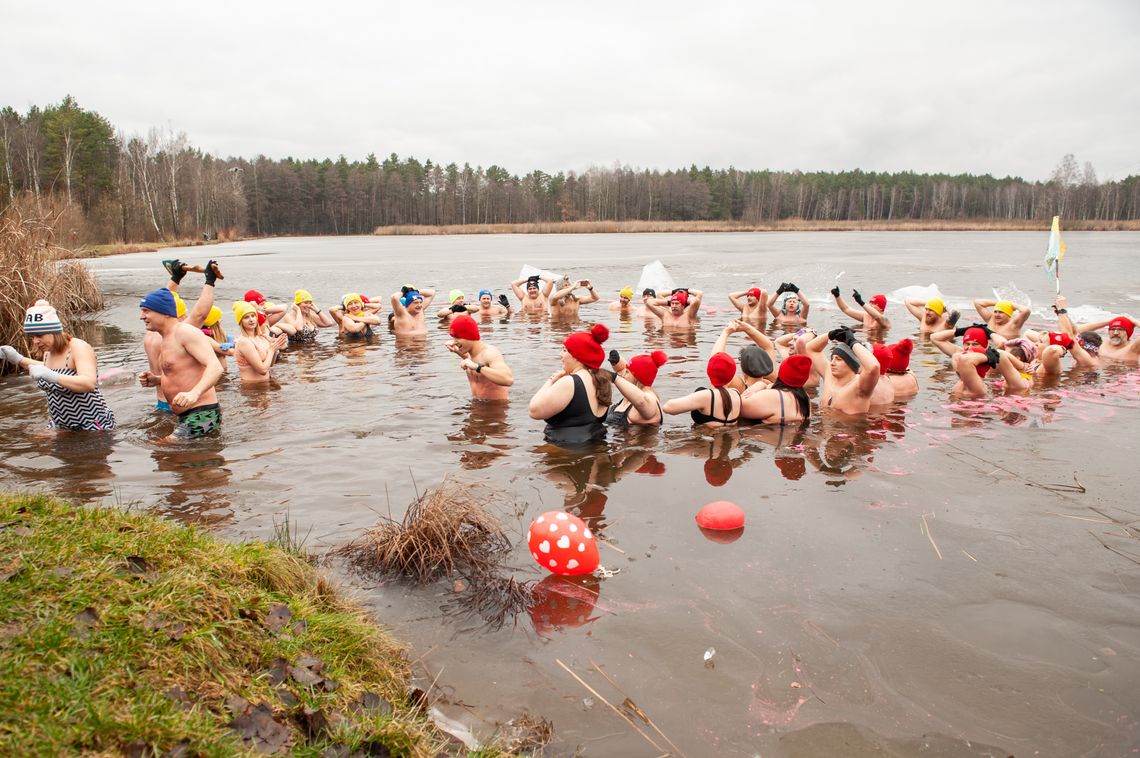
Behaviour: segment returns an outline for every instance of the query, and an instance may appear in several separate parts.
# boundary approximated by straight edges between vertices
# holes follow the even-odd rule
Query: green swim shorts
[[[202,437],[220,431],[221,417],[221,412],[219,404],[215,403],[209,405],[199,406],[179,415],[179,423],[172,436],[182,439],[190,439]]]

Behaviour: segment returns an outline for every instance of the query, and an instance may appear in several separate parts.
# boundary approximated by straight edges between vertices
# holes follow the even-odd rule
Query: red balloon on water
[[[600,558],[595,538],[582,520],[574,515],[558,511],[551,511],[538,516],[530,525],[528,537],[528,548],[538,564],[554,574],[572,576],[592,573],[598,566]]]
[[[696,520],[699,526],[706,529],[719,530],[732,530],[739,529],[744,526],[745,515],[743,510],[736,504],[728,501],[715,501],[704,506],[696,515]]]

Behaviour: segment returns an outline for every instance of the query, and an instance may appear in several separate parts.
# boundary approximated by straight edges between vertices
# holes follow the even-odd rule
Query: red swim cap
[[[688,299],[688,293],[682,290],[681,290],[671,295],[670,301],[676,301],[680,302],[683,306],[687,305]]]
[[[884,294],[877,294],[869,299],[869,303],[873,305],[882,312],[884,311],[887,304],[887,300]]]
[[[729,383],[735,375],[736,371],[736,364],[733,358],[724,352],[719,352],[712,355],[709,360],[706,369],[707,374],[711,382],[714,387],[721,387]]]
[[[978,327],[971,327],[964,332],[963,337],[963,344],[968,340],[976,341],[983,349],[989,346],[989,341],[988,337],[983,329]]]
[[[746,295],[751,296],[757,299],[759,299],[761,295],[761,291],[758,287],[754,287],[747,290]]]
[[[1124,330],[1128,338],[1131,339],[1135,326],[1135,324],[1129,319],[1123,316],[1114,318],[1108,325],[1109,329],[1119,328]]]
[[[474,319],[470,315],[463,314],[454,319],[450,325],[449,330],[449,334],[454,338],[475,341],[480,340],[480,333],[477,325]]]
[[[1061,332],[1048,332],[1049,345],[1059,345],[1067,350],[1071,348],[1073,343],[1073,339],[1069,334]]]

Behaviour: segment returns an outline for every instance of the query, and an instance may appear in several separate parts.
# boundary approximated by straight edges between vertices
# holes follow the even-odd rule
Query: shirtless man
[[[671,329],[693,329],[699,319],[699,309],[704,292],[694,289],[676,289],[667,300],[668,310],[659,304],[662,300],[646,301],[646,308],[661,320],[664,327]]]
[[[139,373],[140,384],[147,387],[160,386],[165,397],[169,399],[171,410],[179,416],[179,424],[168,440],[197,438],[220,430],[221,414],[214,386],[222,375],[222,366],[216,358],[211,339],[203,334],[200,328],[178,320],[173,293],[164,288],[150,293],[140,301],[140,319],[144,321],[147,330],[159,334],[161,338],[159,353],[159,373],[148,370]]]
[[[747,290],[728,294],[730,302],[741,314],[740,319],[754,321],[766,321],[767,313],[765,306],[767,299],[767,292],[757,287],[753,287]]]
[[[918,381],[913,372],[909,370],[910,357],[913,350],[913,341],[908,338],[890,345],[872,345],[872,351],[880,364],[881,374],[881,382],[884,378],[893,385],[895,400],[908,399],[916,395],[919,389]]]
[[[427,336],[427,327],[425,312],[435,295],[434,290],[429,289],[419,290],[407,285],[401,292],[396,292],[391,295],[392,313],[390,319],[396,336]]]
[[[522,312],[526,314],[543,315],[547,313],[548,299],[553,289],[554,280],[537,274],[526,278],[518,279],[511,283],[512,290],[520,302]],[[521,286],[525,281],[526,287],[525,292]]]
[[[1031,386],[1031,379],[1022,374],[1007,351],[998,349],[991,339],[995,334],[987,333],[987,327],[977,325],[936,332],[931,335],[931,343],[945,354],[951,357],[953,367],[959,378],[950,394],[974,399],[988,397],[989,391],[984,379],[990,370],[997,368],[1005,380],[1005,390],[1010,391],[1024,391]],[[962,346],[955,345],[952,340],[957,337],[962,337]]]
[[[550,296],[549,304],[551,319],[574,320],[578,318],[580,305],[596,302],[599,297],[590,281],[584,279],[571,283],[568,277],[564,277],[560,288]],[[573,293],[580,289],[584,289],[588,292],[581,297]]]
[[[1029,306],[1011,303],[1010,301],[997,301],[990,299],[974,299],[974,307],[992,332],[999,335],[1005,339],[1013,339],[1019,337],[1022,329],[1030,314]]]
[[[493,294],[490,290],[484,289],[479,292],[478,297],[478,308],[473,311],[468,307],[468,312],[484,320],[504,316],[509,316],[513,313],[513,309],[506,295],[500,294],[497,304],[493,299]]]
[[[635,317],[657,322],[659,319],[648,307],[649,303],[655,301],[656,297],[656,291],[652,288],[645,288],[642,293],[642,304],[635,313]]]
[[[870,408],[872,398],[880,376],[880,366],[870,349],[855,340],[853,332],[848,328],[842,327],[827,334],[820,334],[805,345],[806,352],[818,372],[826,376],[819,398],[821,410],[831,410],[850,415],[866,413]],[[832,346],[830,362],[821,353],[830,341]],[[833,336],[844,341],[831,342]]]
[[[632,304],[632,299],[634,294],[632,288],[627,286],[623,288],[619,291],[619,297],[617,301],[610,304],[608,310],[612,312],[616,312],[623,316],[633,316],[635,310]]]
[[[216,261],[211,259],[204,270],[205,282],[201,293],[193,307],[188,311],[185,303],[177,294],[180,284],[190,267],[176,259],[165,263],[172,278],[165,287],[173,294],[176,318],[200,329],[214,304],[215,286],[217,280],[223,277]],[[162,336],[156,332],[148,331],[144,336],[144,350],[148,359],[149,371],[153,376],[160,377],[162,373],[160,362],[160,355]],[[149,385],[155,387],[156,393],[155,409],[161,412],[171,412],[171,407],[164,393],[160,382]],[[217,342],[211,341],[215,354],[223,357],[233,352],[220,349]]]
[[[852,297],[862,310],[856,309],[850,306],[843,300],[838,286],[834,286],[830,291],[839,309],[848,316],[861,322],[864,329],[868,334],[890,328],[890,321],[885,317],[884,313],[887,303],[885,295],[877,294],[865,302],[858,290],[852,290]]]
[[[920,335],[924,336],[933,332],[955,327],[960,315],[956,310],[947,311],[944,302],[937,297],[926,301],[919,299],[908,299],[904,301],[904,305],[913,316],[920,322]]]
[[[1140,340],[1131,341],[1135,327],[1135,322],[1127,316],[1119,316],[1110,320],[1081,325],[1078,329],[1078,333],[1095,332],[1107,326],[1108,330],[1108,341],[1100,345],[1099,356],[1105,358],[1135,366],[1140,362]]]
[[[449,330],[452,340],[446,344],[446,348],[461,358],[460,366],[466,373],[473,398],[484,400],[508,400],[508,388],[514,383],[513,374],[498,349],[482,341],[477,324],[469,315],[463,314],[452,321]]]
[[[810,304],[794,283],[781,283],[777,290],[768,298],[767,307],[770,313],[777,319],[777,323],[784,325],[803,325],[807,323],[807,317],[810,310]],[[786,293],[792,293],[785,297],[777,309],[777,302],[780,295]]]
[[[380,325],[381,320],[376,312],[366,309],[362,296],[357,293],[349,293],[344,296],[340,305],[330,309],[329,314],[337,324],[339,329],[339,336],[354,338],[359,337],[367,337],[373,334],[372,327]]]

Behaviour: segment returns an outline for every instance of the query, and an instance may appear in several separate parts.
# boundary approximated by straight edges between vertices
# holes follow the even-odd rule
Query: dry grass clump
[[[477,486],[463,485],[446,480],[437,487],[424,493],[411,504],[401,521],[382,517],[379,524],[366,532],[361,538],[338,549],[335,553],[347,557],[355,568],[367,572],[385,575],[399,575],[420,583],[427,583],[442,577],[460,575],[476,577],[493,574],[497,557],[510,548],[510,542],[496,518],[486,508],[492,499],[490,493]]]
[[[28,215],[13,203],[0,216],[0,343],[11,344],[26,353],[29,345],[22,332],[25,310],[39,299],[46,299],[56,308],[66,328],[76,315],[103,307],[103,297],[91,273],[79,263],[64,259],[74,255],[71,251],[56,244],[51,219]]]
[[[451,599],[444,608],[447,612],[478,615],[489,628],[500,629],[508,619],[513,621],[521,614],[528,611],[539,600],[535,592],[536,580],[521,582],[511,577],[504,577],[493,574],[487,574],[479,577],[477,581],[472,582],[470,588]]]

